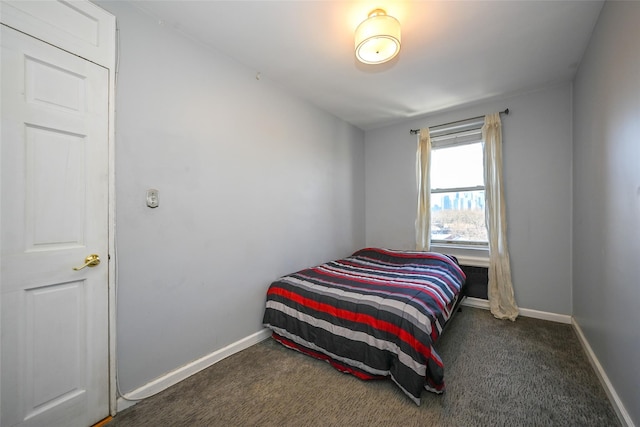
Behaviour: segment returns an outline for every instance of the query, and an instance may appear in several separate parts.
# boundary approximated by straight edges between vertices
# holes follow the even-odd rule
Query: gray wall
[[[117,362],[121,391],[129,392],[170,371],[261,330],[261,322],[267,285],[281,275],[350,253],[364,245],[364,132],[302,101],[283,93],[263,75],[261,81],[255,78],[257,72],[185,38],[143,14],[129,4],[103,1],[100,5],[117,16],[120,33],[120,65],[116,98],[116,161],[118,298],[117,313]],[[145,206],[145,193],[148,188],[159,189],[160,206],[154,210]]]
[[[512,264],[512,276],[517,303],[524,308],[568,315],[572,314],[571,297],[571,176],[572,134],[571,86],[569,82],[538,91],[460,109],[366,132],[366,245],[408,249],[415,248],[414,227],[416,208],[415,159],[416,137],[410,134],[409,130],[482,115],[503,110],[508,107],[512,114],[502,117],[505,189],[508,223],[508,241]]]
[[[640,40],[640,2],[606,2],[574,83],[574,173],[573,288],[574,316],[612,384],[636,425],[640,425],[640,311],[637,306],[640,299],[640,52],[638,44]]]

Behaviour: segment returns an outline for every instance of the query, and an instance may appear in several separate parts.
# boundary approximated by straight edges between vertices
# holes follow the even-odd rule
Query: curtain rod
[[[471,120],[480,119],[486,117],[484,116],[476,116],[478,117],[468,118],[470,119],[459,120],[439,125],[433,126],[431,128],[448,126],[451,125],[458,123],[465,122]],[[420,133],[420,129],[410,129],[410,134],[416,135]],[[508,115],[509,113],[509,108],[507,108],[503,111],[500,111],[499,114],[503,114]]]

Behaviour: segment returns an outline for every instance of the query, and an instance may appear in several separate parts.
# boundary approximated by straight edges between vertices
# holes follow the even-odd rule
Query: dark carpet
[[[270,339],[255,345],[228,358],[166,390],[118,414],[108,427],[141,426],[599,426],[620,426],[613,409],[571,326],[547,321],[521,317],[515,322],[494,319],[488,311],[465,306],[453,319],[436,346],[445,364],[446,393],[438,395],[423,391],[421,406],[416,406],[390,380],[364,381],[335,370],[326,363],[285,348]]]

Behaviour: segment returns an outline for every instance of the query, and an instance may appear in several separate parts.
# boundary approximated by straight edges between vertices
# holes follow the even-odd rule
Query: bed
[[[272,337],[285,346],[329,363],[338,370],[365,380],[391,378],[412,401],[419,405],[423,389],[437,393],[444,392],[444,366],[433,346],[461,300],[465,276],[454,257],[432,252],[401,251],[377,248],[366,248],[357,251],[347,258],[336,260],[282,277],[269,286],[263,322],[266,327],[272,330]]]

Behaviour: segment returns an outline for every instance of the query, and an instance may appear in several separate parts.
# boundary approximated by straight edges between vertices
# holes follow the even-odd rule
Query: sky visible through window
[[[431,169],[431,185],[432,189],[440,189],[481,186],[484,184],[483,171],[483,152],[481,143],[476,143],[437,149],[432,150]]]

